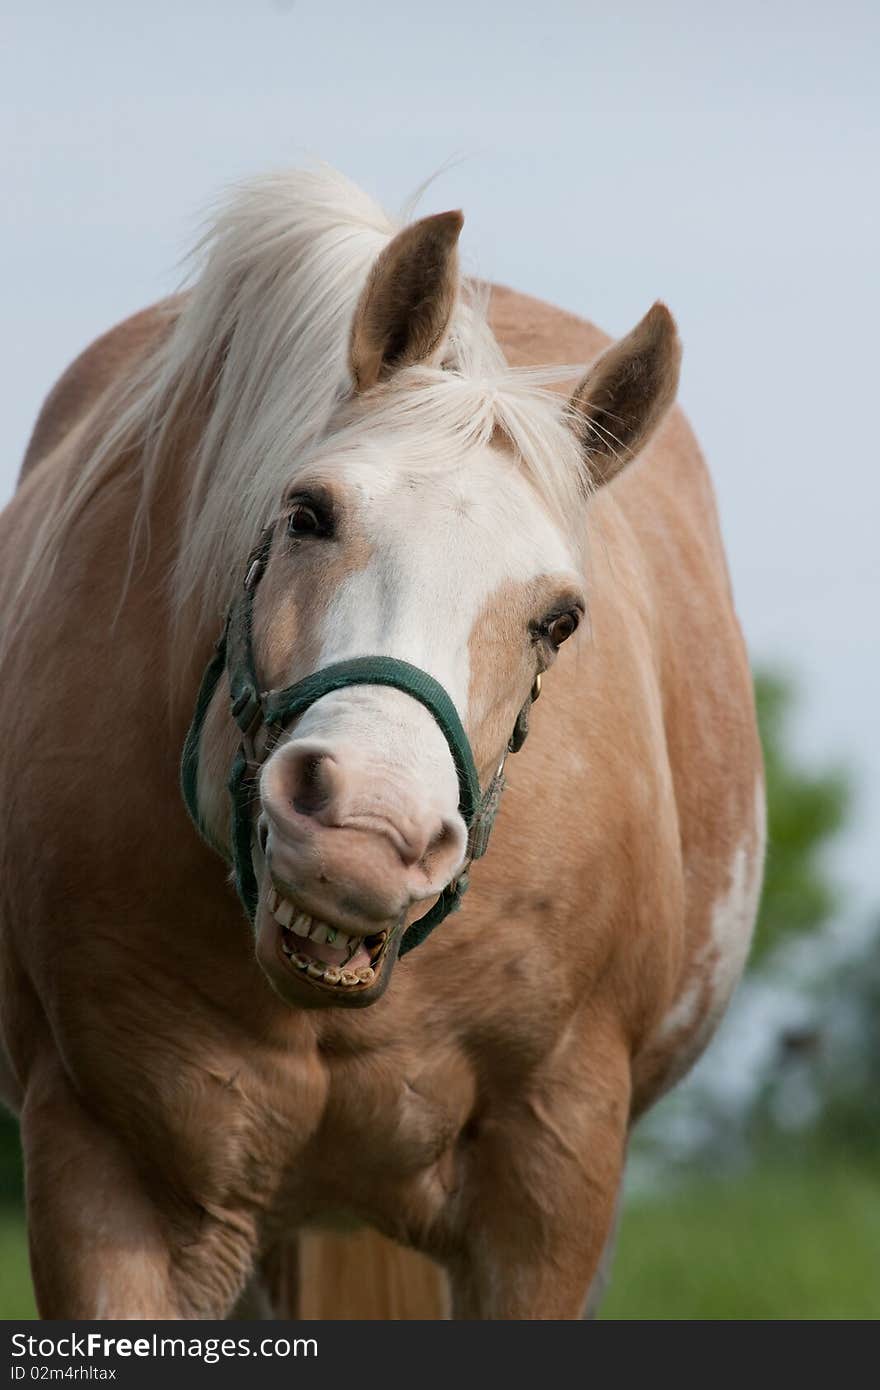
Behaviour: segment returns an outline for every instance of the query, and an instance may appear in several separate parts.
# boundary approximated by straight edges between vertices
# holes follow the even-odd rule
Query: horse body
[[[7,642],[3,681],[2,1016],[9,1100],[22,1112],[33,1270],[40,1309],[45,1317],[226,1316],[261,1268],[278,1304],[321,1316],[426,1315],[429,1275],[408,1265],[389,1304],[388,1264],[409,1254],[365,1245],[363,1236],[307,1237],[296,1296],[280,1272],[295,1233],[362,1223],[446,1268],[457,1317],[578,1317],[609,1234],[632,1120],[687,1068],[706,1043],[742,968],[757,904],[763,847],[761,774],[748,668],[732,605],[710,485],[692,435],[679,412],[669,414],[637,461],[589,501],[588,632],[548,675],[525,748],[510,764],[501,813],[463,909],[397,967],[387,992],[367,1009],[291,1007],[269,988],[222,862],[195,833],[178,794],[178,763],[200,673],[217,635],[217,622],[192,608],[177,622],[166,591],[192,486],[189,431],[205,428],[197,412],[181,430],[148,502],[149,547],[132,571],[130,532],[143,493],[138,456],[122,454],[58,549],[54,576]],[[34,434],[21,487],[0,522],[3,610],[14,615],[16,585],[38,527],[53,520],[118,406],[113,389],[172,334],[185,297],[122,325],[83,356],[53,394]],[[609,341],[583,321],[503,289],[493,292],[492,325],[512,365],[592,360]],[[471,624],[468,707],[491,711],[471,737],[482,769],[509,709],[492,714],[499,627],[522,585],[500,585]],[[220,699],[205,724],[207,778],[225,773],[237,742]],[[277,576],[261,603],[277,603]]]

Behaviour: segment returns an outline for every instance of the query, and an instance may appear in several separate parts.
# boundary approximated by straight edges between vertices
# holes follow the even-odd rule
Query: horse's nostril
[[[268,840],[269,830],[268,823],[265,816],[261,816],[258,823],[258,840],[261,852],[265,853]]]
[[[434,854],[451,843],[452,839],[454,838],[452,828],[445,823],[435,834],[430,841],[427,847],[427,855]]]
[[[330,799],[332,788],[332,759],[323,753],[303,750],[294,762],[295,777],[290,792],[291,804],[297,813],[303,815],[314,815],[324,807]]]
[[[459,836],[453,823],[449,821],[445,821],[431,838],[422,857],[421,862],[424,868],[430,870],[440,857],[459,849]]]

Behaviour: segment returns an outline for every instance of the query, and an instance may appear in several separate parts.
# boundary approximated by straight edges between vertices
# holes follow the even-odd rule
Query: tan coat
[[[547,679],[526,747],[515,760],[488,856],[474,869],[466,908],[398,966],[389,992],[370,1010],[301,1012],[283,1006],[256,967],[249,928],[220,861],[194,834],[177,791],[177,763],[199,676],[217,632],[193,631],[187,687],[176,709],[159,697],[174,664],[158,579],[168,558],[186,467],[153,502],[150,567],[131,584],[120,623],[112,622],[126,567],[137,470],[124,471],[90,503],[90,524],[69,538],[47,595],[7,651],[0,697],[2,1020],[9,1100],[22,1111],[34,1277],[44,1317],[225,1316],[259,1269],[277,1305],[315,1316],[431,1316],[439,1310],[435,1268],[368,1233],[304,1238],[300,1304],[295,1304],[295,1231],[358,1221],[435,1259],[449,1272],[457,1317],[578,1317],[611,1227],[629,1125],[701,1052],[741,971],[756,908],[763,849],[761,767],[747,660],[732,603],[710,482],[688,425],[676,409],[640,459],[593,500],[589,633]],[[148,349],[162,322],[151,309],[115,329],[81,356],[48,398],[28,452],[23,483],[0,521],[0,605],[5,613],[24,553],[79,463],[104,390]],[[502,288],[494,292],[492,322],[512,364],[590,360],[608,341],[595,327]]]

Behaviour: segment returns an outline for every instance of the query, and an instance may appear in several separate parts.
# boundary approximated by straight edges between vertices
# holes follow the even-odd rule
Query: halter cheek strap
[[[400,956],[420,944],[447,915],[458,909],[467,886],[469,865],[485,853],[504,784],[504,760],[482,794],[470,744],[453,703],[447,692],[430,674],[402,660],[385,656],[363,657],[329,665],[284,689],[261,691],[256,672],[252,643],[252,597],[267,562],[272,533],[267,529],[251,556],[243,588],[231,605],[223,633],[204,674],[184,746],[181,764],[181,790],[189,813],[200,834],[218,850],[208,834],[199,813],[197,792],[201,735],[207,711],[224,669],[228,674],[232,715],[243,737],[227,783],[231,801],[231,857],[237,891],[250,920],[254,921],[258,899],[258,886],[252,858],[253,808],[259,771],[273,744],[272,735],[280,735],[285,726],[325,695],[355,685],[376,685],[397,688],[420,702],[430,712],[445,738],[455,765],[459,789],[459,811],[468,829],[467,857],[461,873],[444,888],[430,912],[410,925],[400,945]],[[528,732],[528,709],[541,690],[539,676],[513,730],[507,749],[518,752]],[[254,737],[262,725],[271,735],[260,756],[255,749]]]

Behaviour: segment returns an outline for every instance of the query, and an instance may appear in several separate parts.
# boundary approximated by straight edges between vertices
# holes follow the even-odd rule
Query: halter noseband
[[[287,724],[324,695],[353,685],[366,684],[394,687],[415,698],[428,709],[446,739],[458,776],[460,813],[468,829],[467,856],[462,870],[443,890],[430,912],[410,925],[401,942],[399,956],[422,943],[432,929],[458,908],[468,885],[469,865],[485,853],[504,785],[504,758],[483,794],[469,741],[449,694],[430,674],[404,661],[386,656],[361,657],[329,665],[282,690],[261,690],[255,666],[252,639],[253,595],[267,564],[273,529],[268,527],[249,557],[244,585],[230,606],[224,629],[202,679],[193,718],[186,737],[181,762],[181,789],[186,806],[199,833],[216,849],[199,815],[197,792],[201,734],[208,708],[224,669],[228,676],[232,715],[243,737],[227,783],[231,799],[231,857],[237,891],[251,923],[256,915],[258,887],[252,856],[253,819],[252,806],[259,771]],[[540,693],[540,674],[517,718],[507,751],[517,752],[527,737],[529,708]],[[253,739],[262,725],[270,735],[259,753]]]

